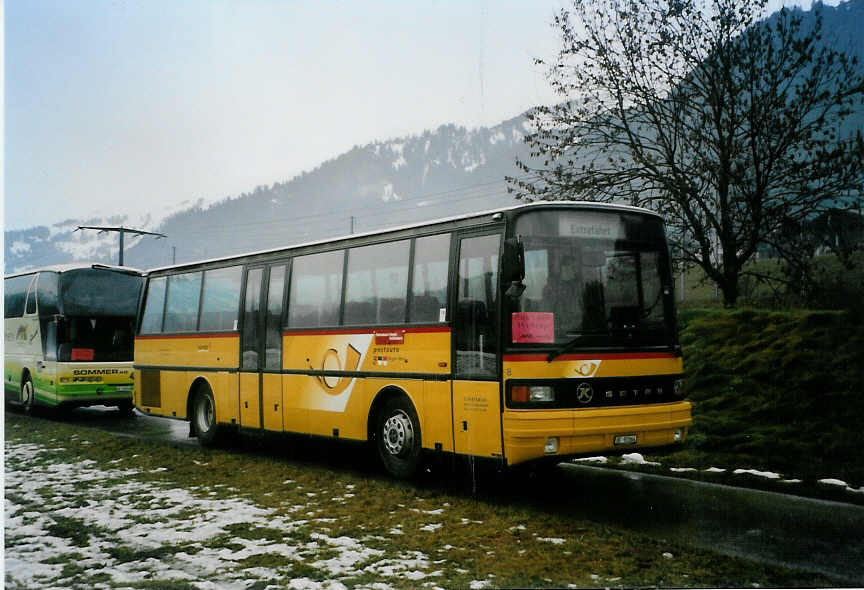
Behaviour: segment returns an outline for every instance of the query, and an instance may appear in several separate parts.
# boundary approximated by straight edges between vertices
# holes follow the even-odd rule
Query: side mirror
[[[502,261],[502,285],[509,285],[504,292],[506,296],[513,299],[519,299],[527,287],[522,282],[525,276],[524,246],[520,238],[518,237],[505,240]]]
[[[525,267],[524,246],[520,238],[516,237],[505,240],[504,245],[502,261],[502,283],[521,282],[525,276]]]

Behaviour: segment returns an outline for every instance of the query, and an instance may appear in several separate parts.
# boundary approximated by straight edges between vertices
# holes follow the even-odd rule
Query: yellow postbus
[[[125,414],[132,413],[132,364],[136,314],[143,281],[142,273],[135,269],[94,264],[73,264],[50,267],[7,276],[4,281],[4,389],[6,402],[16,404],[29,412],[34,406],[67,407],[99,405],[116,406]]]
[[[228,428],[258,429],[373,442],[386,469],[399,478],[413,475],[428,452],[489,458],[508,467],[532,460],[667,445],[683,441],[691,421],[691,404],[683,399],[683,364],[676,333],[670,260],[661,217],[641,208],[591,203],[558,202],[531,204],[233,257],[154,269],[148,273],[135,344],[135,402],[141,412],[189,420],[191,432],[204,444],[215,444]]]

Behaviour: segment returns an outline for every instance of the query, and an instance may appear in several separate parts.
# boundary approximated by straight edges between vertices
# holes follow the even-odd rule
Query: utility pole
[[[118,266],[124,266],[124,238],[126,233],[137,235],[150,235],[157,236],[157,239],[167,237],[167,235],[159,233],[130,228],[126,228],[122,226],[117,227],[97,226],[79,226],[73,231],[84,230],[98,230],[100,234],[106,232],[119,232],[119,259]]]

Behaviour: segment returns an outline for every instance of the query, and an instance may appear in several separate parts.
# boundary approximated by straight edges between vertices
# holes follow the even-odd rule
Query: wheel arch
[[[192,412],[195,395],[205,386],[209,388],[212,393],[213,389],[211,383],[203,376],[199,375],[193,381],[189,388],[186,401],[186,418],[190,423],[190,429],[191,427],[191,422]]]
[[[409,401],[413,406],[419,422],[419,413],[417,410],[417,404],[413,397],[404,389],[395,385],[388,385],[379,390],[371,405],[367,418],[367,440],[371,442],[375,441],[377,416],[385,405],[390,399],[403,397]]]

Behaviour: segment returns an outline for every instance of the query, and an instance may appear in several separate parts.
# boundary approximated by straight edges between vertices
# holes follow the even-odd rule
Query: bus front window
[[[511,317],[511,344],[559,346],[577,339],[587,347],[629,346],[671,345],[671,300],[663,295],[672,289],[662,225],[659,219],[637,214],[587,211],[557,211],[528,212],[517,220],[516,230],[525,245],[525,292],[517,299],[509,298]]]

